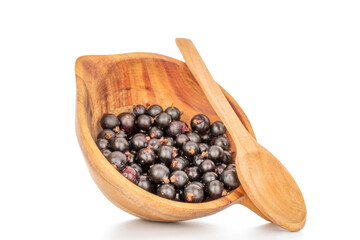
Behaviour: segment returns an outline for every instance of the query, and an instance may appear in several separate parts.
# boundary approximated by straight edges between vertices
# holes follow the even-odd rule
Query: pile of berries
[[[160,105],[134,105],[130,112],[124,112],[116,116],[112,114],[105,114],[102,118],[100,124],[103,129],[98,135],[96,144],[108,161],[127,179],[147,191],[168,199],[196,203],[216,199],[226,195],[232,190],[240,186],[232,156],[233,152],[230,149],[230,140],[225,136],[226,128],[222,122],[217,121],[210,124],[209,118],[202,114],[195,115],[191,120],[191,129],[180,118],[181,114],[178,108],[171,106],[164,111]]]

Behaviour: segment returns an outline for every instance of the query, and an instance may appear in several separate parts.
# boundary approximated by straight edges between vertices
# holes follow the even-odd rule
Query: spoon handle
[[[191,40],[182,38],[177,38],[176,41],[177,45],[185,60],[186,64],[197,81],[205,94],[207,98],[214,110],[223,122],[228,130],[233,139],[236,146],[237,151],[241,148],[246,151],[252,149],[256,150],[255,141],[248,132],[243,125],[239,119],[226,98],[222,92],[219,86],[215,81],[211,75],[205,64]],[[242,147],[246,146],[246,150]]]

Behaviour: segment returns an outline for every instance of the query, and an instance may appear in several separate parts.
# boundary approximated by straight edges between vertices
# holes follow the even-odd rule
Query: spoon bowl
[[[76,122],[76,129],[79,142],[91,175],[98,187],[111,202],[126,212],[147,220],[166,222],[186,220],[210,215],[220,211],[234,204],[239,203],[247,207],[263,218],[268,219],[251,201],[241,186],[234,190],[227,196],[212,201],[200,203],[184,203],[165,199],[144,190],[129,181],[113,168],[97,148],[95,142],[97,134],[101,129],[99,121],[104,113],[112,113],[117,114],[124,111],[128,111],[133,104],[158,104],[164,107],[174,105],[184,112],[181,119],[188,123],[195,114],[202,113],[208,116],[212,123],[220,119],[207,99],[203,91],[184,62],[165,56],[149,53],[132,53],[127,54],[100,56],[84,56],[77,59],[76,66],[77,99]],[[238,104],[223,88],[223,94],[238,118],[251,136],[255,138],[253,130],[246,116]],[[233,147],[233,139],[229,137]]]

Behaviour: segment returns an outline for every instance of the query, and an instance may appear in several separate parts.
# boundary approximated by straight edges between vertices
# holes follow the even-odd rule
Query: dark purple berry
[[[113,151],[119,151],[124,152],[129,150],[129,144],[127,140],[125,138],[121,137],[117,137],[113,139],[112,138],[110,146]]]
[[[201,142],[201,138],[200,135],[194,132],[191,132],[187,134],[188,137],[190,141],[194,142],[199,143]]]
[[[218,179],[218,175],[214,172],[207,172],[203,174],[202,179],[201,179],[204,184],[206,185],[211,182]]]
[[[196,114],[191,120],[191,127],[193,130],[194,131],[198,131],[196,132],[202,133],[206,132],[209,128],[210,126],[210,122],[207,116],[206,116],[202,114]]]
[[[188,157],[192,157],[199,153],[199,148],[197,143],[190,141],[189,141],[185,143],[182,148],[183,153]]]
[[[148,176],[143,175],[139,177],[137,185],[143,189],[149,192],[153,192],[153,185]]]
[[[166,131],[166,134],[171,137],[175,137],[180,134],[187,132],[189,130],[186,123],[182,121],[172,121],[170,124],[170,125]]]
[[[179,109],[173,106],[169,107],[164,111],[171,116],[172,120],[179,120],[180,118],[181,113],[180,113]]]
[[[125,154],[119,151],[114,151],[108,155],[107,160],[119,171],[121,171],[126,167],[127,163],[127,158]]]
[[[230,140],[228,138],[221,136],[218,137],[214,140],[213,145],[215,145],[219,146],[225,150],[229,150],[230,148]]]
[[[143,169],[140,167],[141,166],[135,163],[132,163],[130,166],[136,170],[140,175],[143,174]]]
[[[201,166],[199,165],[207,158],[205,158],[200,154],[195,155],[193,158],[193,162],[192,160],[193,165],[197,166]]]
[[[120,122],[120,128],[124,130],[126,134],[132,133],[135,129],[135,116],[128,112],[125,112],[118,115],[118,118]]]
[[[115,136],[115,132],[111,130],[107,129],[105,129],[99,133],[97,137],[98,138],[103,138],[109,140],[113,139]]]
[[[173,138],[171,137],[166,136],[166,138],[165,136],[162,140],[162,144],[168,146],[174,146],[175,144],[175,142]]]
[[[224,170],[222,174],[220,175],[220,179],[224,184],[227,189],[230,190],[237,188],[239,185],[240,187],[240,182],[237,175],[237,172],[233,170],[229,169],[230,170]]]
[[[225,134],[226,130],[226,129],[225,125],[221,122],[219,121],[217,121],[213,123],[210,128],[211,135],[216,137],[221,135]]]
[[[171,172],[170,179],[171,183],[178,189],[182,189],[188,182],[189,180],[188,176],[185,172],[180,170],[177,170],[172,173]]]
[[[206,133],[202,135],[201,136],[201,141],[204,143],[210,143],[212,138],[210,133]]]
[[[120,125],[120,123],[118,119],[115,115],[111,114],[105,114],[101,119],[101,120],[100,124],[103,129],[111,129],[115,128],[115,127]]]
[[[184,187],[184,201],[187,202],[199,203],[203,201],[204,197],[204,193],[203,188],[201,188],[198,184],[192,183],[191,183]]]
[[[136,151],[140,150],[141,148],[145,148],[147,143],[147,140],[145,135],[141,133],[137,133],[139,134],[135,134],[132,138],[130,142],[131,146],[132,149]]]
[[[230,164],[226,166],[225,170],[231,170],[236,171],[236,165],[234,164]]]
[[[147,147],[151,146],[149,147],[156,152],[162,145],[160,141],[158,139],[154,138],[150,139],[147,143]]]
[[[214,145],[213,145],[209,147],[207,154],[206,155],[206,151],[204,154],[205,156],[207,155],[207,158],[211,160],[212,160],[217,163],[220,162],[223,157],[224,153],[223,149],[221,147]]]
[[[223,161],[221,162],[225,164],[229,164],[233,163],[233,159],[232,154],[228,151],[224,151],[224,153],[223,157],[221,161]]]
[[[139,129],[144,131],[148,131],[151,127],[153,122],[152,121],[151,117],[147,115],[143,114],[141,115],[139,115],[136,120],[136,127]]]
[[[221,197],[223,196],[225,192],[224,191],[224,184],[218,180],[213,180],[215,181],[212,181],[208,184],[206,189],[209,195],[212,199],[216,199]]]
[[[109,141],[106,139],[100,138],[96,140],[96,144],[99,149],[99,150],[106,149],[109,145]]]
[[[211,172],[215,170],[215,166],[214,162],[208,159],[204,160],[199,166],[199,168],[202,173]]]
[[[154,164],[154,165],[150,167],[149,174],[150,177],[153,182],[157,184],[162,183],[169,183],[169,177],[170,171],[165,165],[159,164]]]
[[[133,183],[136,184],[139,174],[135,169],[129,166],[126,166],[125,169],[123,169],[121,173],[122,173],[123,176]]]
[[[127,136],[127,135],[124,130],[122,130],[120,129],[115,135],[115,137],[122,137],[126,138]]]
[[[146,169],[150,167],[150,165],[154,164],[156,160],[155,152],[150,148],[148,147],[149,148],[144,148],[139,150],[136,156],[136,162],[140,164],[140,166],[144,169]]]
[[[109,149],[102,149],[101,152],[104,156],[106,159],[108,156],[111,152]]]
[[[134,116],[138,116],[144,114],[145,114],[146,110],[145,106],[141,105],[134,105],[130,111],[130,114],[131,112]]]
[[[155,126],[151,128],[148,133],[151,138],[155,138],[160,139],[162,136],[163,138],[163,131],[157,127],[155,127]]]
[[[166,128],[170,126],[171,120],[172,120],[170,115],[164,112],[163,112],[158,115],[157,115],[155,119],[156,121],[157,126],[162,129]]]
[[[158,187],[157,191],[157,195],[171,200],[175,199],[176,192],[175,188],[172,184],[166,183],[168,184],[163,184]]]
[[[153,117],[157,116],[158,115],[163,112],[163,110],[161,106],[157,105],[154,105],[150,106],[147,110],[147,114]]]
[[[219,174],[219,175],[224,171],[227,166],[226,164],[219,164],[221,165],[217,165],[215,168],[215,173]]]
[[[198,167],[194,166],[195,167],[189,167],[185,169],[185,172],[188,176],[190,181],[199,181],[201,177],[201,173]]]
[[[176,153],[172,147],[168,146],[161,146],[158,150],[157,152],[158,158],[159,161],[167,165],[171,163],[171,161],[175,156],[176,158]]]
[[[210,146],[208,144],[204,143],[199,143],[199,147],[200,153],[202,153],[208,151],[208,150]]]
[[[185,134],[180,134],[176,136],[176,146],[180,148],[182,147],[184,143],[190,140],[188,136]]]
[[[187,166],[186,161],[182,158],[176,158],[172,160],[170,164],[170,170],[173,171],[180,170],[184,170]]]

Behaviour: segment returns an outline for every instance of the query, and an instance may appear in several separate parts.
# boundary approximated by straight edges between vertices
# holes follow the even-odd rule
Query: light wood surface
[[[128,110],[134,104],[159,104],[164,107],[173,104],[183,111],[182,119],[189,123],[192,116],[198,113],[205,113],[212,122],[219,119],[200,87],[185,64],[178,60],[157,54],[147,53],[132,53],[128,54],[101,56],[82,56],[76,62],[77,103],[76,120],[76,128],[78,139],[92,177],[99,188],[110,201],[120,208],[131,214],[148,220],[168,222],[186,220],[211,215],[235,203],[241,203],[265,219],[267,219],[254,205],[248,198],[241,186],[228,195],[213,201],[201,203],[185,203],[168,200],[148,192],[136,186],[126,179],[113,168],[97,148],[94,141],[100,129],[99,120],[104,113],[111,112],[116,114]],[[222,89],[228,102],[234,110],[236,115],[244,125],[249,132],[254,138],[254,133],[246,116],[240,107],[228,93]]]
[[[176,42],[183,56],[188,67],[199,84],[212,107],[217,114],[224,123],[233,140],[237,152],[236,161],[236,169],[243,187],[249,198],[261,212],[273,222],[286,229],[292,231],[297,231],[304,227],[306,216],[306,208],[303,196],[297,184],[285,167],[279,161],[279,160],[257,142],[249,133],[241,122],[218,85],[212,77],[206,66],[190,39],[177,39]]]

